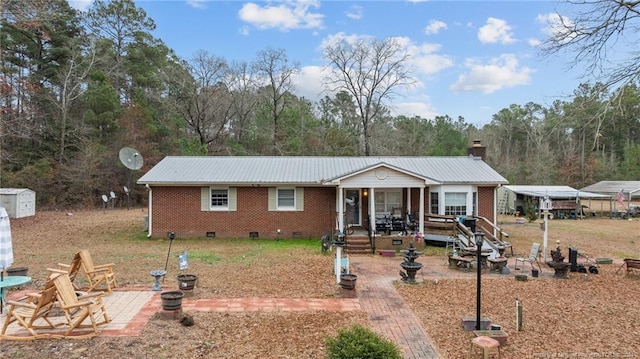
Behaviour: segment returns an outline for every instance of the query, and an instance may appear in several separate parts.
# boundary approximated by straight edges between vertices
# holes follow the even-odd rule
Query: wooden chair
[[[0,338],[19,340],[31,340],[50,336],[47,334],[38,334],[34,329],[47,328],[52,329],[57,326],[48,317],[51,310],[55,303],[56,295],[56,287],[52,285],[47,285],[44,290],[39,293],[33,293],[27,294],[27,301],[7,301],[6,303],[10,306],[0,334]],[[7,328],[12,322],[16,322],[30,333],[30,336],[24,336],[6,335]]]
[[[540,245],[539,243],[533,243],[528,257],[516,257],[515,262],[515,269],[519,269],[518,267],[518,263],[522,261],[523,268],[525,262],[529,262],[533,270],[534,268],[534,264],[537,266],[539,271],[542,272],[540,264],[538,260],[539,255]]]
[[[90,293],[79,297],[76,293],[68,274],[61,274],[52,279],[56,290],[56,294],[57,300],[64,315],[68,328],[62,337],[67,338],[86,338],[98,335],[98,326],[109,323],[110,319],[103,304],[102,299],[104,293],[100,292]],[[79,328],[91,328],[94,330],[88,334],[78,335],[72,335],[73,331]],[[84,324],[87,319],[91,323]]]
[[[51,272],[55,272],[60,275],[60,270],[66,271],[71,281],[75,284],[75,280],[81,268],[82,263],[81,262],[82,260],[80,256],[80,251],[74,255],[74,256],[70,264],[61,263],[57,263],[58,271],[51,269],[47,269]]]
[[[115,264],[113,263],[99,265],[95,265],[88,250],[81,250],[78,254],[80,258],[81,265],[84,272],[89,283],[88,291],[91,292],[103,283],[107,292],[111,293],[113,288],[117,287],[117,283],[115,277],[114,268]]]

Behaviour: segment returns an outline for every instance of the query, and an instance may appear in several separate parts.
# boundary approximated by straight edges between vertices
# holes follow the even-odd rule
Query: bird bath
[[[565,257],[562,254],[559,245],[555,250],[551,250],[552,261],[547,261],[546,264],[550,267],[554,269],[554,278],[559,278],[564,279],[568,278],[567,273],[571,264],[563,261]]]
[[[152,291],[160,291],[162,290],[160,282],[160,278],[166,275],[166,270],[154,270],[150,272],[150,275],[154,277],[155,281],[153,287],[152,286]]]
[[[400,271],[401,276],[403,281],[410,283],[416,283],[415,276],[418,271],[422,268],[423,264],[414,261],[422,252],[416,250],[416,249],[412,241],[407,250],[402,250],[404,261],[399,265],[406,271],[404,272]]]

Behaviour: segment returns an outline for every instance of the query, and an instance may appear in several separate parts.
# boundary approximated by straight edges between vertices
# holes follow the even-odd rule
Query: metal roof
[[[137,183],[153,185],[245,184],[295,184],[318,185],[334,180],[345,178],[367,169],[385,165],[393,169],[398,169],[433,182],[445,184],[506,184],[508,181],[478,157],[469,156],[447,157],[328,157],[242,156],[234,157],[208,156],[204,157],[190,156],[167,156],[139,179]]]
[[[3,195],[14,195],[25,192],[34,192],[33,190],[25,188],[0,188],[0,194]]]
[[[634,197],[640,197],[640,181],[601,181],[594,184],[585,187],[580,190],[593,192],[607,195],[613,197],[622,190],[626,198],[629,198],[629,194]]]
[[[538,197],[542,198],[546,196],[553,199],[573,199],[577,197],[582,198],[605,198],[609,196],[576,189],[569,186],[558,186],[536,185],[507,185],[503,187],[512,191],[512,192],[532,197]]]

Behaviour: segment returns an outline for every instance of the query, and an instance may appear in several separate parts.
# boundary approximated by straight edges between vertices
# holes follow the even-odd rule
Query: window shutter
[[[228,189],[228,207],[229,211],[237,211],[237,188],[233,187],[232,187]]]
[[[277,209],[277,189],[272,187],[273,188],[269,188],[268,197],[268,210],[271,211],[276,211]]]
[[[304,188],[300,187],[296,187],[296,211],[304,211]]]
[[[210,211],[211,206],[210,203],[210,196],[209,187],[201,187],[201,211]]]

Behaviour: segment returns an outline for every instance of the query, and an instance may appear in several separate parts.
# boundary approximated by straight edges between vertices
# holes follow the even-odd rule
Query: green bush
[[[327,351],[329,359],[343,359],[347,358],[354,359],[402,359],[400,349],[392,342],[381,337],[371,330],[356,324],[348,329],[340,329],[336,338],[331,337],[327,338]]]

